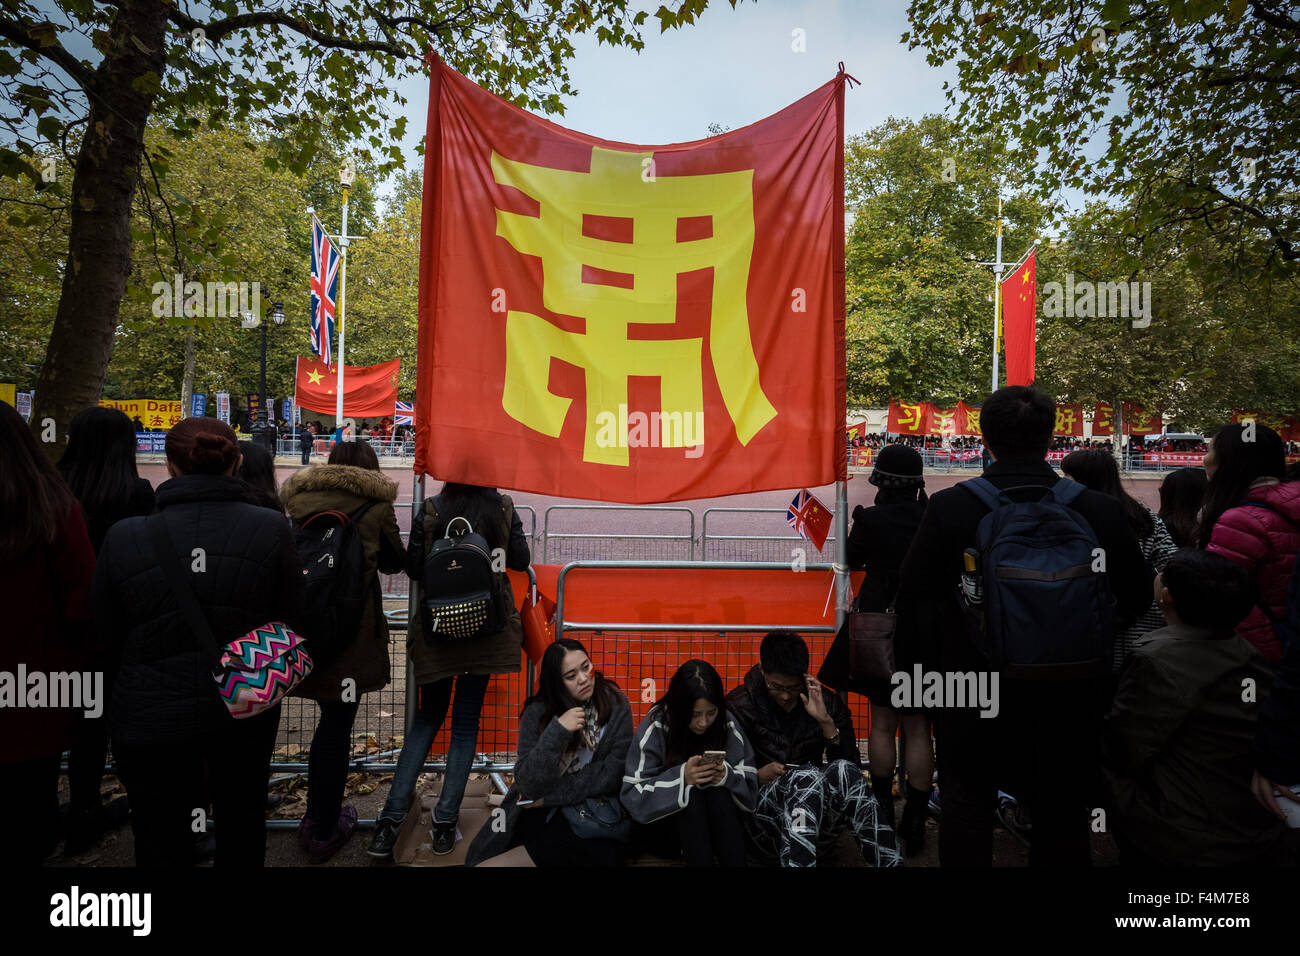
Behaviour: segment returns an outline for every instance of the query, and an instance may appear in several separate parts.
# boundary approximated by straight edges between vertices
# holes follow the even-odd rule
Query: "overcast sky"
[[[955,81],[956,69],[929,67],[921,50],[908,51],[898,38],[908,29],[905,0],[744,0],[733,10],[725,0],[714,0],[695,24],[660,35],[653,15],[644,26],[645,49],[641,53],[597,44],[592,37],[575,37],[576,55],[568,67],[577,95],[565,99],[566,115],[549,117],[561,125],[607,139],[655,146],[707,137],[710,122],[736,129],[770,116],[833,78],[839,62],[863,85],[848,91],[845,110],[846,135],[864,131],[891,116],[917,117],[944,109],[943,81]],[[407,150],[413,150],[422,133],[428,102],[427,81],[412,80],[401,89],[408,99],[411,130]],[[801,30],[805,52],[795,52],[796,30]],[[654,9],[658,1],[633,5]]]

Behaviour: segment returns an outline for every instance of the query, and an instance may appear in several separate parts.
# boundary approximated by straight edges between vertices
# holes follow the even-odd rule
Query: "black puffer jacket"
[[[203,548],[204,572],[192,574],[193,589],[219,645],[267,622],[290,619],[300,612],[303,600],[302,570],[285,517],[255,505],[247,486],[231,476],[188,475],[171,479],[157,488],[158,515],[125,519],[111,527],[99,555],[94,582],[94,608],[117,671],[109,713],[111,733],[118,744],[135,747],[185,741],[233,721],[217,694],[207,658],[187,624],[155,555],[150,535],[151,522],[164,520],[177,553],[186,558]]]
[[[792,712],[786,713],[776,704],[766,690],[765,679],[759,666],[755,665],[748,672],[742,685],[733,689],[726,697],[727,708],[740,721],[744,734],[754,747],[756,768],[775,761],[791,767],[807,764],[821,766],[838,759],[845,759],[860,767],[861,760],[855,737],[851,714],[847,707],[834,693],[823,687],[821,691],[828,715],[839,730],[839,742],[828,745],[819,723],[808,715],[802,703],[797,701]]]

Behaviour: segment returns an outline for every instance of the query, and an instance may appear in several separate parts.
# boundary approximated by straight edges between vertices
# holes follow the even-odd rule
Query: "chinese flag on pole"
[[[345,415],[359,417],[391,416],[395,409],[400,360],[396,360],[372,366],[344,366],[345,396],[343,411]],[[314,359],[299,356],[297,363],[295,405],[324,414],[334,414],[337,408],[336,395],[338,376],[337,364],[328,366]]]
[[[1036,310],[1035,263],[1036,252],[1032,250],[1027,258],[1001,285],[1007,385],[1033,385],[1035,373],[1035,314]]]
[[[656,147],[614,142],[566,129],[527,113],[471,83],[433,56],[426,146],[420,272],[415,470],[437,478],[553,495],[623,502],[655,502],[820,485],[846,476],[843,247],[843,74],[767,119],[711,139]]]

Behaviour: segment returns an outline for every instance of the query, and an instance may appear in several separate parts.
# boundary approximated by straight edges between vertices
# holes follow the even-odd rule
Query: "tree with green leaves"
[[[1048,208],[1023,192],[1023,158],[1007,152],[1001,139],[972,139],[944,117],[929,114],[918,121],[891,119],[845,143],[845,202],[853,219],[846,241],[846,363],[850,405],[881,405],[892,397],[933,401],[949,406],[987,393],[992,355],[993,272],[979,262],[993,259],[998,190],[1003,191],[1004,255],[1013,259],[1029,248],[1048,218]]]
[[[180,141],[207,127],[258,123],[267,129],[273,150],[268,164],[302,173],[322,142],[356,142],[362,158],[374,161],[381,175],[402,164],[399,143],[405,133],[404,98],[392,92],[395,82],[423,71],[426,52],[434,49],[455,69],[526,108],[562,113],[562,96],[573,93],[567,71],[573,33],[594,33],[600,42],[640,49],[647,11],[631,11],[626,0],[442,0],[321,0],[293,0],[261,9],[236,0],[213,0],[195,9],[164,0],[53,0],[51,12],[28,0],[10,0],[0,14],[0,83],[6,95],[0,117],[14,141],[0,146],[0,174],[27,177],[34,186],[67,205],[69,245],[61,260],[62,288],[45,359],[38,377],[33,427],[52,417],[62,436],[73,413],[99,399],[131,267],[133,201],[142,183],[166,179],[166,156],[151,156],[145,144],[151,121]],[[662,31],[692,23],[709,0],[680,0],[655,12]],[[70,183],[46,163],[42,143],[64,150],[72,168]]]
[[[947,91],[959,122],[972,131],[1013,138],[1038,157],[1029,174],[1043,197],[1055,194],[1061,186],[1081,188],[1096,196],[1119,196],[1136,215],[1128,230],[1135,236],[1184,228],[1213,234],[1223,242],[1248,245],[1261,235],[1270,246],[1262,267],[1292,271],[1300,257],[1300,40],[1300,19],[1291,0],[1082,0],[1066,4],[1051,0],[911,0],[906,44],[924,49],[932,66],[956,62],[959,82]]]

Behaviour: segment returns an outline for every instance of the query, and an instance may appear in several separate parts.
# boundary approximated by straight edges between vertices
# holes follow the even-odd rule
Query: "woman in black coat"
[[[933,773],[934,759],[929,720],[920,710],[894,708],[890,701],[892,686],[884,680],[852,680],[849,675],[849,642],[847,622],[836,637],[819,672],[819,680],[835,689],[863,694],[870,699],[871,715],[868,755],[873,790],[889,825],[894,828],[893,777],[896,760],[895,738],[901,721],[907,761],[906,802],[901,826],[896,829],[910,855],[922,849]],[[878,455],[869,482],[879,488],[873,508],[857,508],[847,547],[850,565],[867,571],[856,601],[860,611],[883,611],[893,606],[899,587],[899,571],[924,514],[926,502],[922,457],[913,449],[899,445],[889,445]]]
[[[93,550],[98,554],[109,528],[122,519],[152,514],[156,503],[152,484],[139,476],[136,463],[137,433],[130,419],[117,408],[95,406],[78,411],[70,423],[68,445],[57,467],[83,509]],[[102,803],[100,790],[108,748],[108,720],[81,718],[72,729],[68,760],[70,810],[66,825],[64,853],[70,857],[93,847],[104,830],[125,822],[126,800],[115,801],[106,809]],[[92,669],[104,672],[106,661],[94,660]]]
[[[219,821],[214,862],[217,866],[261,866],[264,860],[266,791],[280,712],[278,705],[250,718],[234,719],[219,696],[210,671],[215,663],[187,623],[160,560],[179,561],[217,643],[223,644],[261,625],[296,618],[303,604],[302,569],[286,518],[256,504],[247,485],[233,476],[239,464],[235,433],[215,419],[190,418],[171,428],[166,439],[167,469],[172,478],[157,488],[158,515],[125,519],[109,530],[100,554],[94,582],[94,610],[118,670],[108,716],[119,773],[130,796],[137,866],[176,866],[193,864],[195,823],[204,823],[205,787]],[[159,559],[151,537],[158,522],[166,531],[175,553]]]

